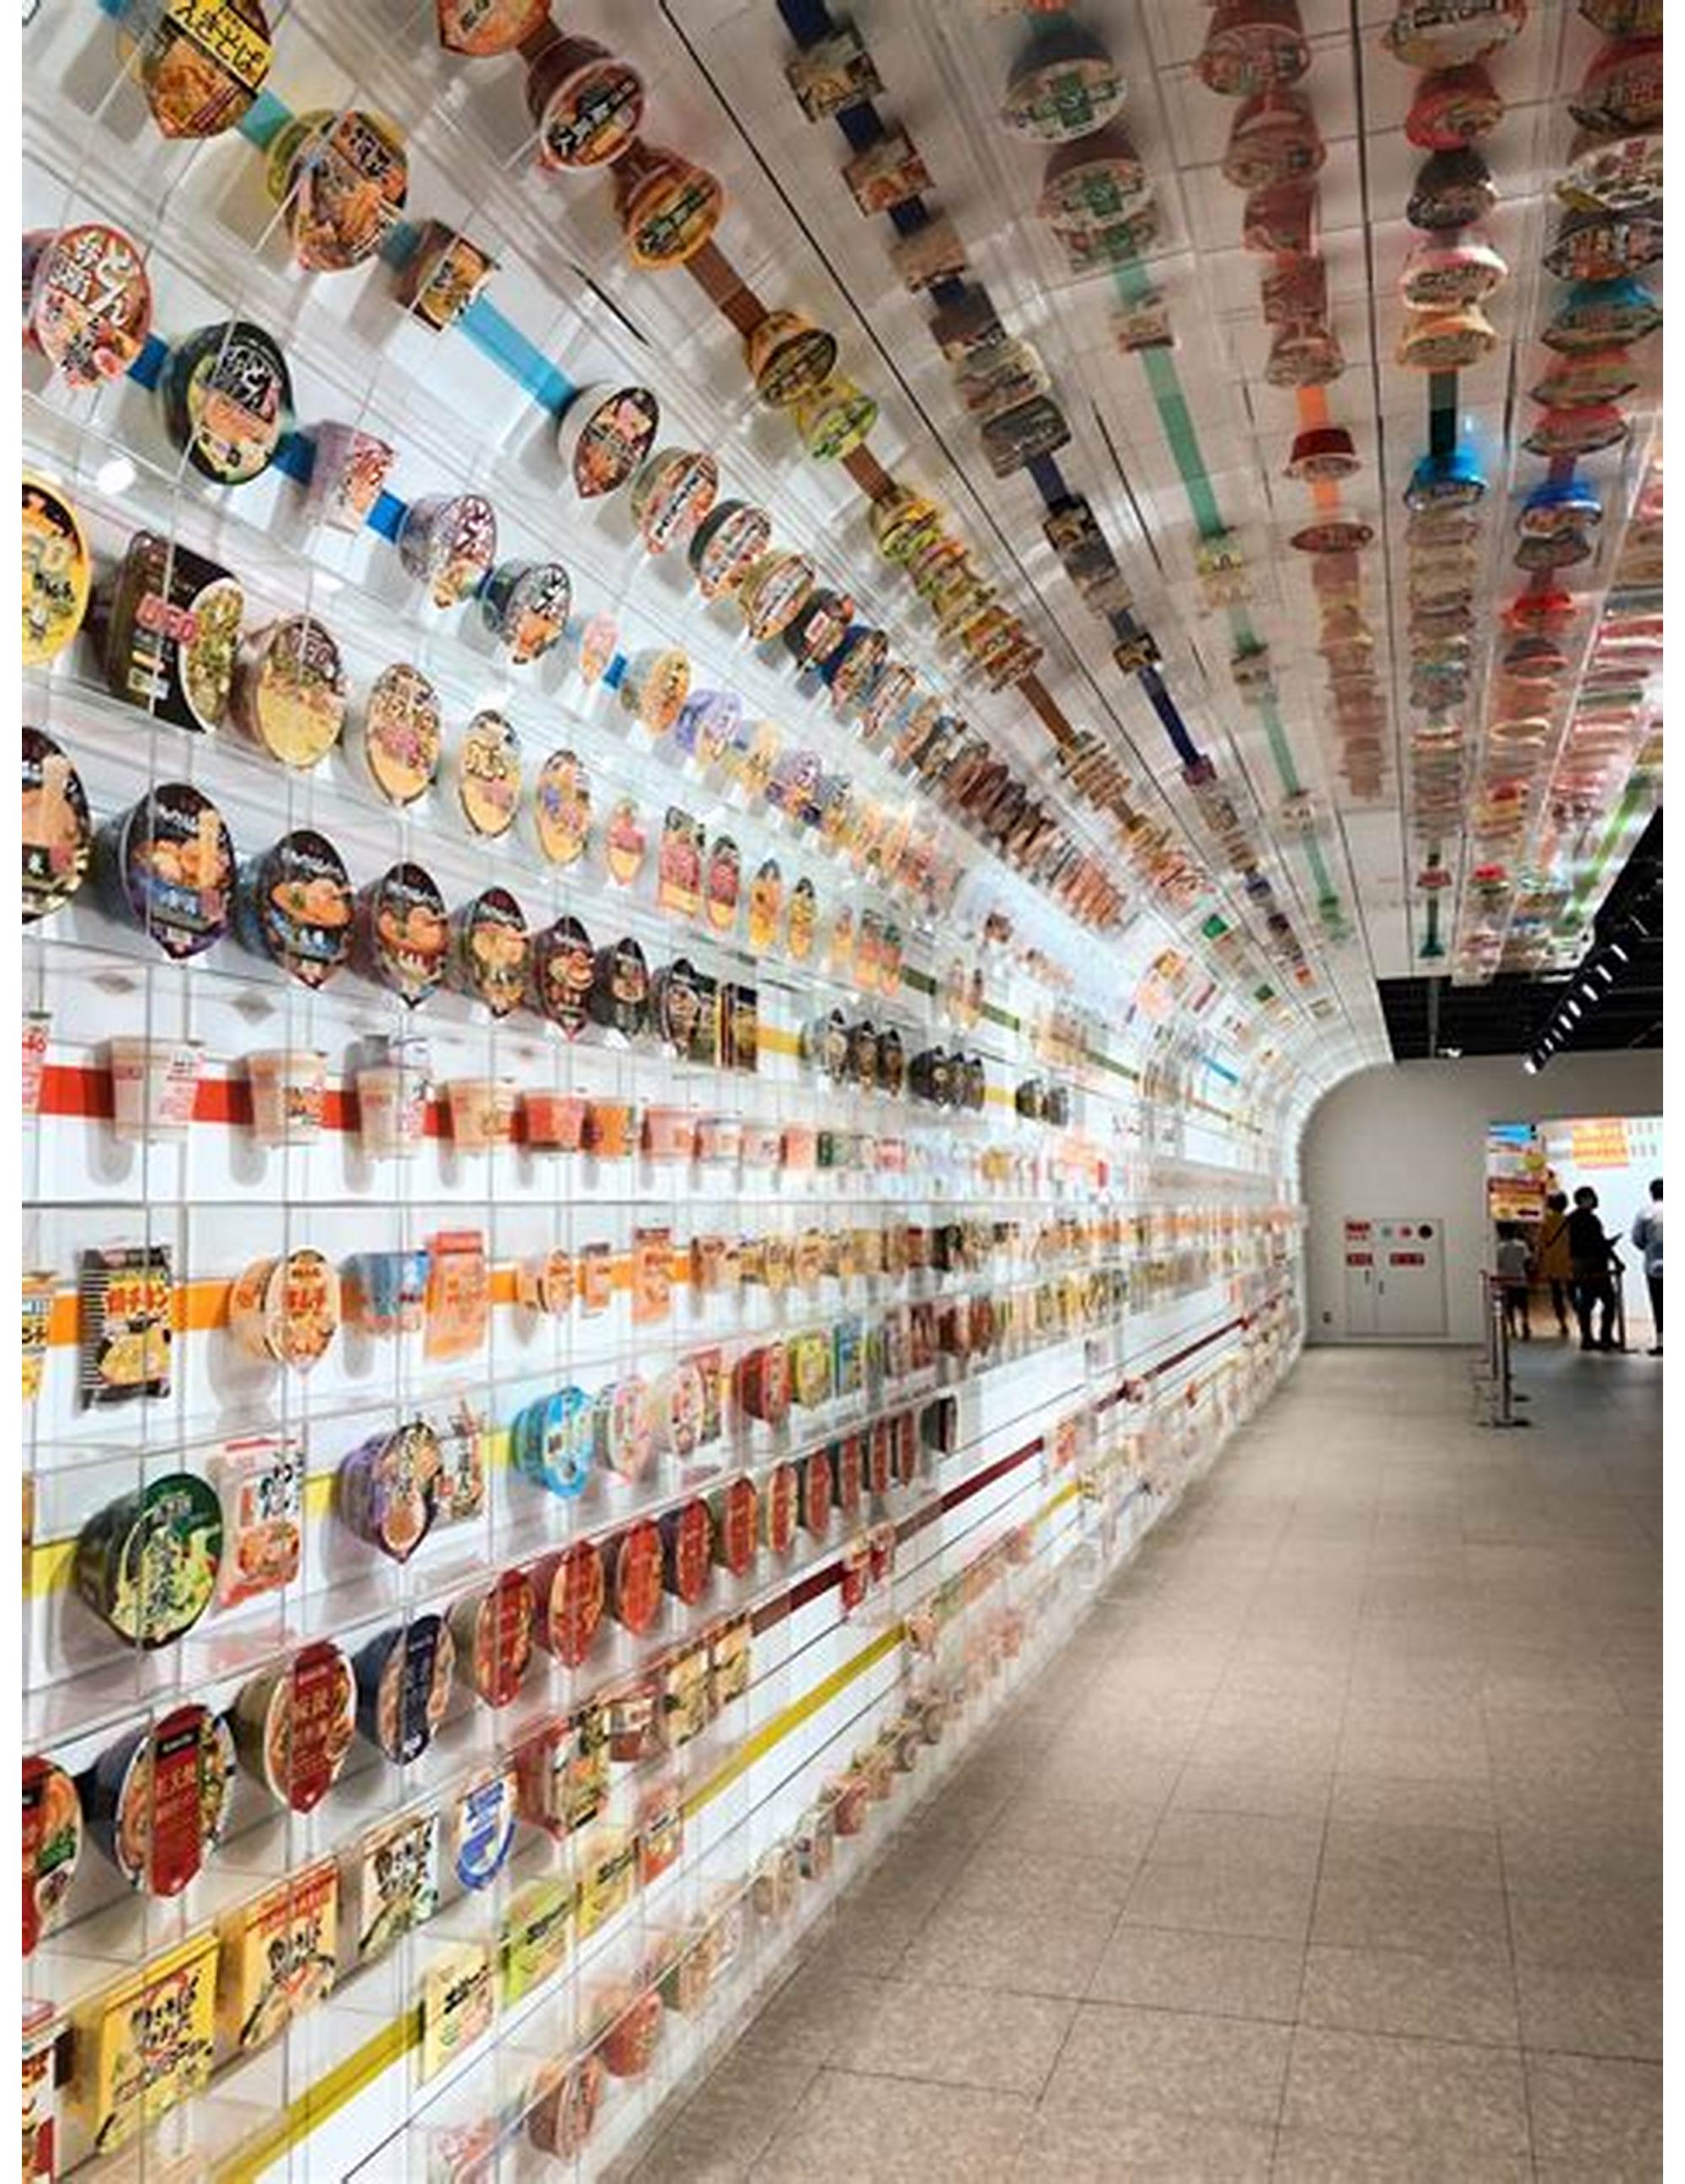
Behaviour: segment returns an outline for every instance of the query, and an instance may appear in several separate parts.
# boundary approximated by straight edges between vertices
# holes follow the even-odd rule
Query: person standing
[[[1574,1303],[1580,1329],[1582,1351],[1612,1351],[1615,1302],[1611,1270],[1615,1257],[1614,1247],[1597,1215],[1598,1194],[1588,1185],[1576,1190],[1567,1225]],[[1601,1327],[1599,1339],[1593,1340],[1592,1318],[1594,1306],[1600,1309]]]
[[[1662,1355],[1662,1327],[1663,1179],[1655,1178],[1649,1185],[1651,1203],[1635,1217],[1631,1231],[1631,1242],[1643,1253],[1643,1267],[1650,1301],[1655,1340],[1648,1355]]]
[[[1495,1254],[1495,1268],[1501,1289],[1505,1331],[1514,1336],[1518,1328],[1522,1340],[1531,1340],[1529,1285],[1531,1276],[1531,1255],[1526,1241],[1516,1227],[1500,1227]]]
[[[1568,1314],[1571,1295],[1571,1269],[1567,1230],[1569,1201],[1565,1194],[1557,1190],[1548,1196],[1539,1232],[1538,1271],[1540,1279],[1548,1283],[1560,1338],[1566,1341],[1571,1332]]]

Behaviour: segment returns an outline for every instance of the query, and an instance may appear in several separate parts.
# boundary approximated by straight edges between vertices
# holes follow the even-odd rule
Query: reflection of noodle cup
[[[192,1118],[203,1055],[199,1041],[122,1036],[109,1042],[109,1063],[114,1099],[114,1131],[118,1137],[131,1141],[178,1140],[184,1137]]]
[[[22,1278],[22,1375],[23,1401],[32,1403],[37,1397],[42,1386],[56,1277],[49,1269],[25,1273]]]
[[[39,1112],[51,1020],[49,1011],[26,1011],[23,1013],[20,1082],[22,1113],[25,1118],[35,1117]]]
[[[254,1052],[247,1060],[254,1134],[260,1144],[270,1145],[314,1143],[322,1128],[325,1093],[326,1057],[321,1051],[309,1050],[278,1050]]]
[[[458,1150],[482,1151],[512,1142],[517,1094],[514,1080],[505,1078],[473,1078],[452,1080],[446,1087],[453,1143]]]

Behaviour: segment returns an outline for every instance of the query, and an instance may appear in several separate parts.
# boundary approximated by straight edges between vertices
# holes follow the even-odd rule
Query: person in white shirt
[[[1663,1179],[1655,1178],[1649,1184],[1650,1203],[1635,1217],[1630,1234],[1632,1245],[1643,1253],[1644,1272],[1649,1290],[1655,1340],[1648,1355],[1662,1356]]]
[[[1518,1329],[1522,1340],[1531,1340],[1529,1287],[1531,1277],[1531,1254],[1527,1244],[1517,1228],[1510,1227],[1499,1229],[1495,1256],[1495,1269],[1500,1282],[1506,1330],[1513,1335]]]

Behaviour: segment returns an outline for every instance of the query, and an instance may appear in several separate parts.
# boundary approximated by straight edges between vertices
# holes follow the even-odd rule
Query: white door
[[[1345,1333],[1348,1340],[1444,1339],[1447,1330],[1443,1223],[1432,1217],[1347,1217],[1343,1225],[1345,1282]]]
[[[1381,1219],[1376,1223],[1376,1334],[1380,1339],[1443,1338],[1447,1332],[1443,1223],[1436,1218]]]
[[[1343,1251],[1345,1271],[1345,1331],[1348,1338],[1373,1337],[1376,1332],[1376,1222],[1353,1217],[1344,1222]]]

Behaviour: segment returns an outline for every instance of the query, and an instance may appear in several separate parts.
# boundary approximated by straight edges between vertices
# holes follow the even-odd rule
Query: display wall
[[[1408,891],[1363,860],[1400,842],[1383,583],[1325,398],[1332,315],[1306,230],[1294,378],[1236,373],[1204,240],[1240,203],[1180,167],[1173,114],[1204,143],[1221,102],[1176,10],[1033,47],[956,4],[852,29],[815,5],[569,11],[562,35],[539,0],[58,1],[26,8],[24,52],[25,2175],[170,2183],[595,2176],[629,2153],[1126,1553],[1278,1380],[1302,1339],[1298,1130],[1323,1089],[1382,1052],[1373,939]],[[1026,245],[1023,170],[977,148],[998,128],[1055,169]],[[1611,760],[1560,862],[1571,879],[1627,777]],[[1649,431],[1610,465],[1614,539],[1648,476]],[[1093,398],[1095,276],[1128,382]],[[1125,94],[1116,49],[1148,157],[1107,133]],[[1518,82],[1538,100],[1559,58],[1525,47]],[[1311,47],[1292,23],[1272,66],[1304,74]],[[1649,749],[1642,692],[1621,750]]]

